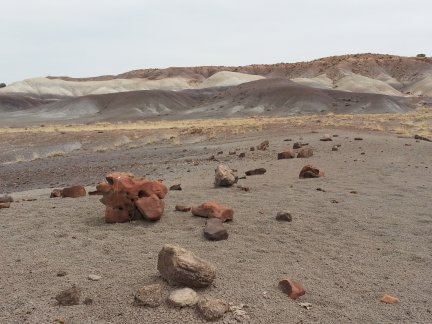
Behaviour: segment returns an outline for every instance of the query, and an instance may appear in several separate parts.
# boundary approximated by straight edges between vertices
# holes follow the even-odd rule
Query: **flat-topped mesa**
[[[159,181],[154,181],[140,177],[135,177],[133,174],[124,172],[113,172],[106,176],[107,183],[101,183],[97,185],[97,191],[103,195],[100,201],[106,206],[105,221],[108,223],[117,223],[129,221],[141,215],[144,219],[155,221],[160,219],[164,210],[164,204],[163,199],[169,190],[164,184]]]

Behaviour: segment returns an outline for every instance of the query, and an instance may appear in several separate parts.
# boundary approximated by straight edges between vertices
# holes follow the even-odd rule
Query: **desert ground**
[[[239,317],[229,311],[218,323],[429,323],[432,319],[432,283],[430,276],[432,265],[432,220],[431,216],[432,142],[414,139],[414,134],[430,135],[430,114],[427,109],[412,114],[323,116],[203,120],[154,123],[134,123],[78,125],[49,125],[34,127],[1,129],[1,193],[11,195],[14,200],[10,208],[1,209],[0,244],[0,323],[202,323],[206,322],[192,307],[176,308],[165,303],[155,308],[133,306],[134,292],[146,284],[161,283],[166,297],[174,288],[164,282],[157,270],[158,253],[164,244],[177,244],[217,266],[217,278],[210,287],[196,290],[200,295],[216,297],[243,308],[247,315]],[[165,199],[165,211],[160,221],[135,220],[120,224],[105,224],[104,207],[98,195],[79,198],[49,198],[52,189],[84,184],[90,192],[110,171],[126,171],[152,179],[161,179],[166,185],[181,184],[182,191],[170,191]],[[215,242],[206,240],[203,235],[205,219],[173,210],[176,204],[195,206],[211,200],[234,208],[234,220],[225,225],[229,233],[229,239]],[[221,163],[235,169],[241,178],[248,169],[266,167],[267,173],[239,179],[238,185],[249,187],[249,192],[235,186],[228,188],[214,188],[214,170]],[[59,306],[53,297],[74,284],[82,290],[82,298],[92,298],[91,305]],[[313,157],[277,160],[277,153],[291,148],[294,142],[307,143],[314,151]],[[278,288],[278,281],[287,277],[293,278],[304,286],[307,294],[293,301]],[[325,177],[314,179],[299,179],[299,171],[305,164],[312,164],[325,172]],[[276,213],[285,211],[292,213],[293,222],[280,222],[275,219]],[[386,304],[380,301],[385,293],[400,299],[399,304]],[[249,151],[265,140],[271,143],[266,151]],[[102,276],[99,281],[88,280],[90,274]],[[327,133],[333,141],[320,141]],[[309,310],[298,303],[311,303]],[[338,144],[339,151],[331,151]]]
[[[195,307],[175,308],[164,300],[176,287],[169,285],[158,270],[158,254],[165,244],[175,244],[216,266],[216,278],[209,287],[197,289],[199,296],[223,299],[231,308],[217,323],[432,323],[432,141],[432,89],[432,59],[423,55],[411,57],[367,53],[328,57],[308,62],[239,66],[178,67],[134,70],[122,74],[79,78],[60,76],[35,77],[6,85],[0,89],[0,198],[13,197],[9,208],[0,208],[0,323],[206,323]],[[138,177],[161,181],[168,187],[179,184],[183,190],[170,190],[164,199],[165,209],[160,220],[152,222],[137,218],[125,223],[107,224],[100,195],[88,195],[78,198],[50,198],[52,190],[81,185],[90,193],[113,171],[131,172]],[[228,232],[228,240],[211,241],[204,236],[205,218],[174,210],[176,205],[196,206],[212,200],[233,209],[233,220],[223,225]],[[149,284],[160,284],[163,288],[163,303],[158,307],[137,306],[134,302],[136,291]],[[221,164],[237,171],[238,183],[228,188],[215,188],[215,170]],[[291,278],[303,286],[306,293],[295,301],[279,288],[279,280]],[[293,148],[295,142],[313,150],[309,158],[278,159],[278,154]],[[71,306],[59,305],[57,295],[74,285],[81,290],[81,298]],[[321,178],[299,179],[300,170],[309,163],[326,174]],[[275,220],[278,212],[290,212],[293,221],[284,222]],[[265,174],[245,176],[245,171],[265,167]],[[398,303],[390,304],[382,302],[384,294],[398,298]],[[256,149],[264,140],[270,143],[266,150]]]

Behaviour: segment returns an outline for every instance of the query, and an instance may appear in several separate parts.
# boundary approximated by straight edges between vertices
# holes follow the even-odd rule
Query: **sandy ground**
[[[54,323],[57,319],[69,323],[204,323],[193,308],[176,309],[164,304],[156,309],[132,306],[133,293],[145,284],[163,283],[166,296],[173,288],[164,284],[156,269],[158,252],[165,243],[177,244],[214,263],[217,268],[217,278],[210,288],[199,290],[200,295],[222,298],[237,305],[244,303],[249,318],[246,323],[432,323],[432,217],[431,213],[432,143],[380,133],[342,129],[297,128],[281,126],[229,137],[220,134],[208,140],[197,134],[184,137],[177,144],[149,131],[135,136],[143,145],[134,146],[115,131],[61,136],[54,134],[1,135],[8,143],[0,155],[2,163],[0,174],[2,193],[11,193],[15,200],[10,209],[0,209],[0,323]],[[129,171],[155,179],[162,178],[168,186],[180,182],[184,190],[168,192],[164,217],[159,222],[151,223],[139,220],[123,224],[104,224],[104,207],[96,196],[73,199],[49,199],[50,188],[79,184],[89,185],[91,190],[110,170]],[[204,219],[173,210],[176,204],[196,205],[213,199],[235,210],[234,221],[226,225],[230,235],[227,241],[209,242],[203,236]],[[250,192],[235,188],[213,189],[214,170],[219,162],[238,170],[239,177],[250,168],[265,167],[267,174],[239,179],[239,184],[250,187]],[[93,305],[58,307],[53,296],[73,284],[81,288],[83,297],[93,298]],[[300,140],[314,149],[314,156],[308,159],[276,160],[276,154]],[[290,276],[304,285],[307,294],[294,302],[277,288],[278,280]],[[298,173],[304,164],[312,164],[325,171],[326,177],[318,179],[298,179]],[[43,146],[80,142],[81,146],[60,154],[41,154]],[[31,146],[39,157],[14,161],[14,153]],[[290,211],[294,217],[292,223],[280,223],[274,219],[278,211]],[[400,298],[398,305],[388,305],[379,301],[385,293]],[[250,152],[249,148],[268,138],[270,150]],[[318,141],[325,133],[340,135],[331,142]],[[229,312],[219,323],[237,323]],[[237,153],[246,152],[244,160],[227,152],[237,149]],[[307,310],[299,306],[299,302],[311,302],[312,308]],[[89,274],[101,275],[101,281],[87,280]],[[340,151],[332,152],[331,146],[341,144]],[[120,138],[119,145],[105,146]],[[212,154],[221,161],[207,160]],[[363,141],[354,141],[355,136],[361,136]],[[65,270],[65,277],[56,275]]]

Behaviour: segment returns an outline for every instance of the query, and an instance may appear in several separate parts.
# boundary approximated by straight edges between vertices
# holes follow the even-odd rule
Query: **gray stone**
[[[215,181],[214,183],[215,187],[229,187],[238,182],[238,178],[234,173],[234,171],[227,166],[220,164],[215,170]]]
[[[81,295],[81,290],[74,285],[72,287],[59,293],[55,298],[57,301],[59,305],[66,306],[78,305]]]
[[[204,237],[208,239],[209,240],[219,241],[220,240],[224,240],[228,238],[228,233],[226,229],[224,227],[221,220],[217,218],[211,218],[207,220],[206,225],[204,229]]]
[[[219,319],[220,318],[229,310],[228,304],[224,301],[223,300],[210,297],[201,297],[197,304],[197,308],[200,313],[206,320],[210,320],[210,321]]]
[[[278,212],[276,216],[276,220],[281,221],[285,221],[290,222],[292,221],[292,217],[291,213],[287,212]]]
[[[216,277],[216,269],[214,265],[196,256],[191,252],[175,245],[168,244],[163,247],[158,256],[158,263],[157,267],[162,277],[171,285],[183,285],[189,287],[207,287],[213,282]]]
[[[144,306],[155,307],[159,306],[162,302],[162,290],[161,285],[157,284],[151,284],[153,285],[149,285],[145,286],[137,291],[134,296],[134,304],[137,306]]]

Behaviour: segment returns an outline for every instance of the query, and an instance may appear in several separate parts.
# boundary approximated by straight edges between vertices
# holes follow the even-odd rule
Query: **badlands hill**
[[[325,58],[314,61],[288,64],[256,65],[233,67],[216,66],[137,70],[114,76],[103,76],[90,78],[48,77],[29,79],[14,83],[0,90],[0,125],[8,126],[55,122],[76,123],[106,121],[122,121],[146,119],[172,119],[262,115],[279,116],[313,113],[369,113],[406,112],[416,108],[419,104],[428,106],[432,101],[432,59],[373,54],[359,54]]]

